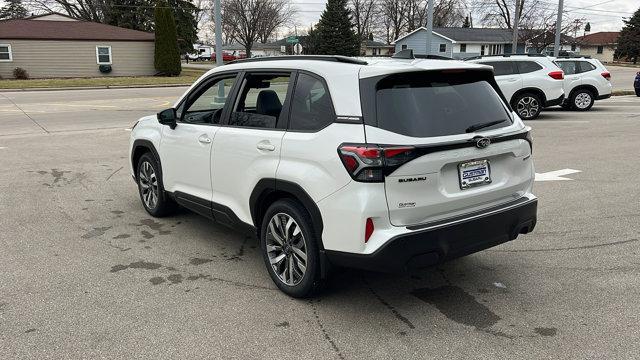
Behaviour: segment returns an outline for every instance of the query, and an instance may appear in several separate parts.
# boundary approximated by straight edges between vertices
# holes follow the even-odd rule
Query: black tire
[[[579,111],[586,111],[590,109],[594,104],[595,100],[593,92],[587,89],[579,89],[573,91],[570,96],[569,102],[571,106],[572,110]]]
[[[639,97],[640,97],[640,90],[635,90],[636,96]]]
[[[146,211],[151,215],[155,217],[164,217],[174,212],[176,208],[175,202],[167,196],[162,183],[161,169],[159,164],[152,153],[145,153],[140,158],[136,167],[136,180],[138,185],[139,195],[142,203]],[[148,197],[149,189],[154,193],[155,201],[151,202]],[[153,173],[153,177],[149,171],[149,166]],[[151,181],[144,179],[150,177]]]
[[[542,110],[543,104],[540,96],[534,93],[529,92],[525,92],[516,96],[512,102],[512,106],[520,118],[524,120],[531,120],[537,118]]]
[[[318,243],[308,211],[299,203],[290,199],[283,199],[275,202],[267,209],[261,223],[260,240],[260,246],[267,270],[272,280],[281,291],[294,298],[304,298],[312,296],[322,288],[322,284]],[[292,235],[290,240],[284,240],[285,245],[281,247],[281,251],[275,250],[267,252],[268,243],[275,244],[276,239],[269,231],[269,223],[278,215],[275,221],[287,217],[279,217],[283,214],[293,219],[300,230],[302,237]],[[306,253],[306,261],[304,274],[298,278],[298,282],[292,279],[291,284],[286,284],[286,269],[280,276],[273,267],[287,269],[291,261],[294,269],[293,273],[299,275],[300,269],[300,256],[296,257],[295,251],[290,251],[294,246],[295,239],[303,242]],[[284,253],[284,259],[272,266],[270,255],[275,259]],[[285,253],[287,245],[290,253]],[[296,246],[299,250],[301,246]],[[273,245],[269,247],[274,249]],[[285,277],[284,281],[281,277]]]

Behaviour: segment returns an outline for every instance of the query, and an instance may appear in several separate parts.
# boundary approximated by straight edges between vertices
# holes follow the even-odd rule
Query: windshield
[[[429,137],[462,134],[476,128],[483,131],[511,125],[512,121],[506,106],[500,96],[486,78],[469,72],[447,73],[443,72],[437,73],[415,73],[392,75],[382,79],[377,84],[375,94],[375,107],[378,127],[395,133],[415,137]]]

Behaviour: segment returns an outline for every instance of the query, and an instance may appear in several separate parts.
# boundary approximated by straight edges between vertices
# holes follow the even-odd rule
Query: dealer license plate
[[[488,160],[478,160],[459,164],[458,168],[459,170],[459,174],[460,188],[464,190],[473,187],[485,184],[491,183],[490,165]]]

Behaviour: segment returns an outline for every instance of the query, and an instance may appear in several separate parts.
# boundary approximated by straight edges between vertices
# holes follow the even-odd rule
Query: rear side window
[[[594,70],[596,67],[588,62],[584,61],[579,61],[578,63],[579,65],[580,73],[582,73]]]
[[[495,76],[507,75],[511,75],[517,73],[517,70],[514,63],[510,61],[501,61],[499,62],[481,62],[481,64],[492,66],[494,68],[494,72]]]
[[[542,69],[542,66],[532,61],[521,61],[517,62],[518,69],[520,74],[522,74],[534,72],[539,70]]]
[[[488,81],[486,73],[465,71],[461,73],[442,73],[427,72],[398,74],[385,77],[377,83],[375,91],[375,107],[378,127],[395,133],[415,137],[425,137],[442,136],[467,133],[471,126],[493,122],[498,122],[491,126],[483,127],[483,131],[511,125],[512,121],[500,96]]]
[[[335,118],[331,99],[329,93],[324,84],[320,79],[307,74],[301,73],[298,76],[292,99],[289,128],[292,130],[307,131],[317,131],[331,124]]]
[[[262,128],[275,128],[281,115],[285,103],[290,81],[290,74],[248,74],[245,78],[236,103],[229,120],[229,125],[234,126]]]

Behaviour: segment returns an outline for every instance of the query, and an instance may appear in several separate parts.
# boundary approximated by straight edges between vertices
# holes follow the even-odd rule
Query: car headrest
[[[258,95],[256,103],[256,113],[264,115],[272,116],[278,118],[282,109],[282,105],[275,91],[273,90],[262,90]]]

